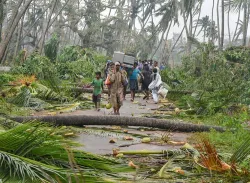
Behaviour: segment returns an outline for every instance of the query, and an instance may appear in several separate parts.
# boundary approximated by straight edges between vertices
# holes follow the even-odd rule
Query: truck
[[[126,54],[122,52],[116,51],[115,51],[113,55],[112,62],[115,62],[113,63],[118,62],[122,63],[128,68],[133,68],[133,66],[135,62],[135,57],[132,55]]]

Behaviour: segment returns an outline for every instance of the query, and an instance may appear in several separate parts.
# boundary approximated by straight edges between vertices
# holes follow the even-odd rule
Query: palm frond
[[[54,170],[61,169],[61,173],[60,175],[64,177],[68,174],[74,177],[76,173],[78,177],[83,175],[80,172],[84,170],[84,176],[90,177],[93,176],[93,180],[101,180],[101,172],[107,176],[115,176],[116,173],[132,171],[132,169],[125,165],[120,163],[116,160],[100,156],[95,155],[74,149],[78,144],[69,140],[64,139],[62,136],[56,135],[60,128],[55,128],[46,124],[42,124],[35,121],[31,123],[23,124],[15,127],[5,132],[0,133],[0,145],[1,143],[0,151],[12,154],[16,156],[25,158],[25,161],[29,159],[32,163],[33,161],[41,163],[41,166],[46,165],[57,168]],[[71,159],[69,162],[69,150],[71,153]],[[75,162],[74,164],[73,170],[70,162]],[[10,172],[8,172],[7,177],[11,176]]]
[[[58,182],[51,176],[54,175],[60,176],[60,172],[59,174],[60,169],[55,167],[49,166],[36,161],[32,160],[26,158],[2,151],[0,151],[0,167],[1,173],[0,175],[3,181],[6,181],[10,179],[16,179],[26,181],[35,182],[42,181],[40,182],[47,181],[48,181],[52,183]]]
[[[232,163],[239,163],[245,160],[250,153],[250,136],[246,137],[246,140],[241,144],[236,152],[232,155],[231,160]]]

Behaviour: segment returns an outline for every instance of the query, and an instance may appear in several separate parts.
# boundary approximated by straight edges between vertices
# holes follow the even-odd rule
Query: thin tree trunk
[[[193,37],[197,36],[195,35],[197,30],[198,24],[198,22],[200,18],[201,14],[202,2],[200,1],[199,13],[198,17],[198,21],[197,21],[193,35]]]
[[[4,17],[4,0],[0,0],[0,43],[2,40],[2,32]]]
[[[12,13],[12,15],[9,21],[10,23],[9,22],[6,30],[10,30],[10,29],[13,25],[15,20],[18,15],[19,11],[19,9],[21,6],[23,2],[23,0],[19,0],[18,3]],[[7,35],[4,37],[8,37],[8,34],[11,32],[7,31],[6,34]],[[17,26],[16,24],[15,28]]]
[[[221,43],[220,32],[220,20],[219,16],[220,18],[219,8],[220,0],[217,0],[217,19],[218,33],[218,47],[221,48],[221,44],[220,41]]]
[[[188,9],[189,14],[188,12],[187,16],[186,18],[185,12],[184,10],[183,16],[184,22],[184,26],[186,31],[187,41],[187,52],[190,53],[191,51],[191,43],[189,39],[190,36],[192,36],[192,32],[188,32],[193,29],[190,28],[190,26],[193,26],[191,25],[189,25],[189,28],[188,30],[187,22],[190,17],[190,24],[192,23],[192,6],[191,8],[192,4],[192,1],[190,1]],[[191,17],[188,16],[190,15]]]
[[[203,125],[199,125],[190,123],[186,123],[175,120],[166,120],[146,118],[136,117],[129,117],[121,116],[123,117],[115,116],[102,116],[68,115],[66,116],[60,115],[56,116],[41,116],[19,117],[15,117],[11,119],[14,120],[18,122],[23,122],[27,121],[38,120],[44,122],[48,122],[53,123],[57,125],[78,126],[89,125],[105,125],[128,126],[140,126],[156,128],[172,130],[172,131],[189,132],[200,132],[209,131],[212,129],[216,130],[220,132],[224,132],[226,130],[221,127]]]
[[[27,0],[27,1],[22,7],[22,8],[17,14],[15,17],[15,19],[11,19],[14,21],[10,23],[12,25],[10,26],[9,24],[7,31],[8,29],[8,35],[7,33],[2,41],[1,40],[0,47],[0,59],[1,63],[3,62],[3,58],[7,47],[12,36],[20,20],[25,13],[29,6],[32,1],[33,0]],[[17,11],[19,10],[17,9],[20,9],[20,7],[16,7]]]
[[[185,30],[185,26],[184,26],[179,36],[171,49],[171,51],[172,53],[175,48],[179,40],[183,34],[184,30]]]
[[[212,17],[211,24],[210,27],[211,25],[210,29],[212,28],[214,20],[214,12],[215,0],[213,0],[212,11]],[[212,30],[210,30],[209,39],[209,42],[211,39],[213,43],[214,40],[214,36],[212,32]]]
[[[9,51],[10,49],[9,50],[10,44],[9,42],[6,49],[6,50],[3,57],[3,61],[2,64],[4,65]]]
[[[170,30],[171,24],[172,26],[172,21],[171,21],[169,26],[168,27],[162,34],[162,37],[161,35],[160,41],[155,51],[152,56],[152,59],[154,57],[161,45],[163,40],[165,40],[163,38],[166,32],[167,32],[166,36],[167,38]]]
[[[245,46],[246,46],[247,38],[247,32],[248,24],[247,26],[248,19],[247,21],[248,15],[248,8],[246,3],[248,2],[244,2],[243,6],[244,10],[243,25],[243,40],[242,45]]]
[[[15,49],[14,53],[14,57],[16,57],[17,56],[20,45],[22,32],[23,28],[24,19],[24,15],[21,20],[20,27],[18,33],[18,35]]]
[[[221,0],[221,11],[222,15],[221,18],[222,16],[221,22],[222,26],[221,24],[221,40],[220,49],[223,49],[224,45],[224,33],[225,21],[225,17],[224,4],[224,0]]]
[[[46,35],[49,28],[50,22],[55,9],[56,5],[58,1],[59,0],[54,0],[54,1],[50,14],[49,14],[47,22],[45,26],[44,33],[43,31],[42,36],[39,48],[39,53],[42,54],[43,49]]]
[[[203,37],[203,41],[205,44],[206,32],[206,28],[204,28],[204,32],[203,35],[204,33]]]
[[[230,27],[230,17],[231,5],[231,1],[229,1],[229,5],[228,14],[228,29],[229,41],[231,45],[231,35],[230,30],[231,32]]]
[[[187,18],[186,20],[185,15],[183,15],[184,25],[185,30],[187,39],[187,53],[190,53],[191,51],[190,47],[189,34],[187,24]]]
[[[240,21],[241,9],[239,9],[237,21],[237,23],[234,33],[233,37],[232,42],[237,41],[235,40],[238,28]]]

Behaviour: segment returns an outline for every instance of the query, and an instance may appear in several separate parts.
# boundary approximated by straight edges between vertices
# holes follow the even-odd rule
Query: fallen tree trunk
[[[86,88],[76,87],[72,87],[71,90],[75,92],[79,92],[80,94],[80,92],[87,93],[93,93],[93,88]],[[188,94],[192,94],[192,91],[186,91],[180,90],[182,91],[176,90],[170,90],[169,93],[172,94],[172,93],[181,94],[187,95]],[[102,92],[107,94],[108,92],[108,90],[107,89],[103,89],[105,90]],[[130,91],[126,90],[128,91],[125,93],[130,94]],[[140,90],[138,91],[137,92],[137,93],[141,93],[142,91]]]
[[[56,116],[40,116],[18,117],[13,117],[12,120],[14,120],[18,122],[22,122],[34,120],[39,120],[39,121],[55,123],[57,125],[73,126],[94,125],[106,125],[129,126],[139,126],[156,128],[165,129],[173,131],[188,132],[200,132],[209,131],[212,129],[222,132],[224,131],[224,128],[215,126],[199,125],[190,123],[186,123],[174,120],[166,120],[147,118],[136,117],[114,116],[96,116],[76,115],[72,115],[64,116],[58,115]]]

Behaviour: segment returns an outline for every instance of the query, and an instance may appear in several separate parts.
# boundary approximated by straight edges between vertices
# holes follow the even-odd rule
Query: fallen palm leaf
[[[208,139],[203,139],[202,138],[201,143],[200,142],[197,146],[197,150],[199,151],[200,155],[200,159],[199,163],[202,167],[207,168],[207,169],[221,172],[226,171],[231,169],[231,166],[227,164],[220,159],[218,154],[214,146],[210,143]]]
[[[76,135],[72,132],[70,133],[65,133],[64,136],[67,137],[74,136]]]
[[[113,149],[113,155],[116,156],[116,155],[121,153],[125,155],[144,155],[157,154],[161,155],[159,154],[170,156],[177,154],[182,154],[186,153],[180,150],[169,150],[153,151],[146,150],[130,151],[121,151],[118,149]]]
[[[72,104],[69,106],[58,111],[60,113],[69,113],[77,110],[79,107],[81,103],[77,103],[79,102]]]
[[[184,145],[187,143],[185,142],[180,142],[172,141],[168,141],[168,144],[179,146]]]
[[[159,173],[158,173],[160,178],[163,178],[164,176],[164,172],[167,167],[172,163],[172,160],[169,160],[168,162],[164,164],[164,166],[160,169]]]

